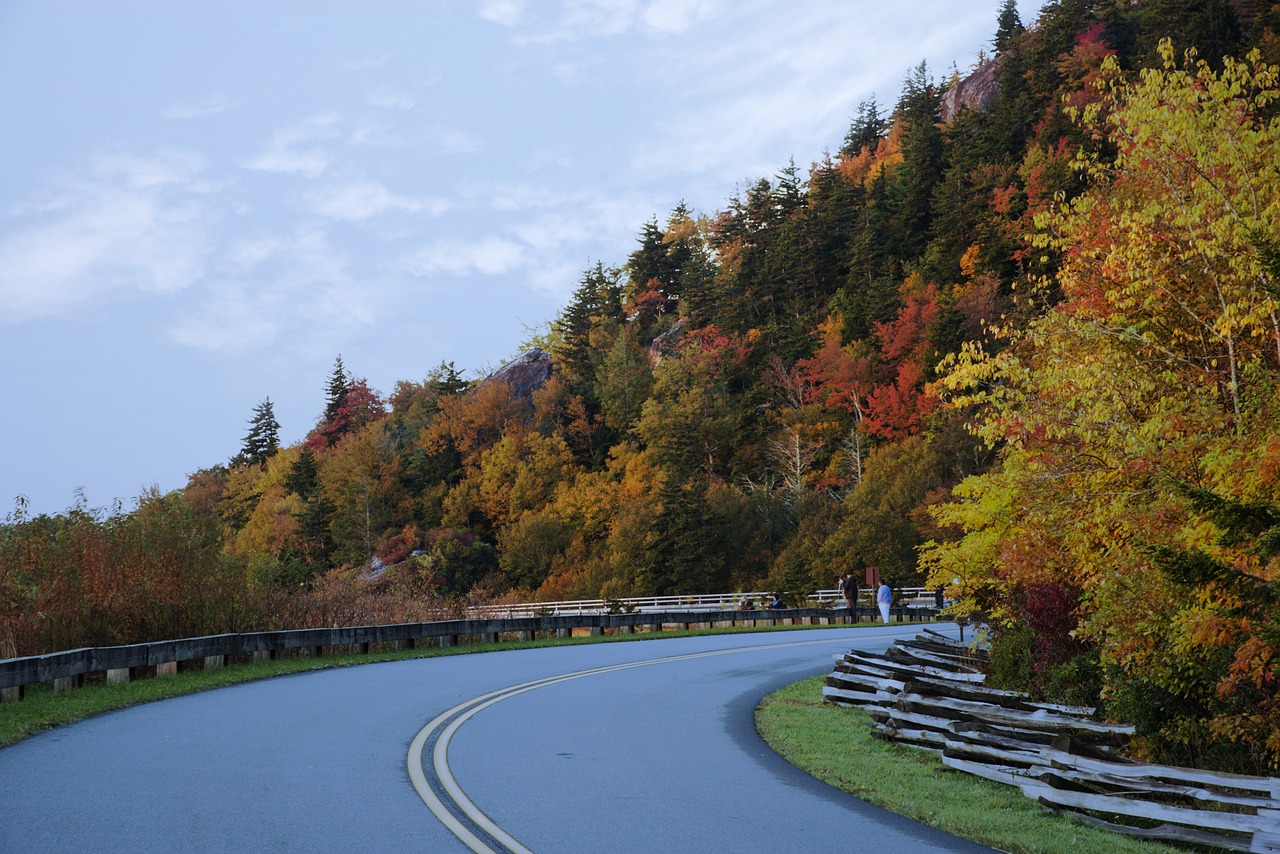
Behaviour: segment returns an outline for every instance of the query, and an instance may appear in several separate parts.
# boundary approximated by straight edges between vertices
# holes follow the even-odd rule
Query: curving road
[[[833,654],[852,647],[881,650],[895,637],[917,630],[885,627],[715,636],[500,652],[370,665],[277,678],[124,710],[54,730],[0,751],[0,852],[341,851],[772,851],[784,846],[845,851],[987,851],[864,803],[803,775],[767,748],[753,730],[753,710],[761,697],[786,683],[829,670]]]

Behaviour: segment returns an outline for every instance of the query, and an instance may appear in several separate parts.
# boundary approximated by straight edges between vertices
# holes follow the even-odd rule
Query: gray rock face
[[[996,56],[978,67],[974,72],[959,82],[945,94],[940,107],[940,121],[947,122],[954,118],[963,107],[979,112],[985,109],[995,95],[999,88],[996,75],[1000,65],[1000,57]]]
[[[680,318],[665,332],[655,337],[649,346],[649,356],[655,365],[661,362],[663,357],[676,355],[679,351],[687,325],[686,318]]]
[[[488,377],[484,382],[501,381],[510,386],[514,397],[530,400],[534,391],[542,387],[551,376],[553,367],[550,354],[538,348],[532,348],[501,367]]]

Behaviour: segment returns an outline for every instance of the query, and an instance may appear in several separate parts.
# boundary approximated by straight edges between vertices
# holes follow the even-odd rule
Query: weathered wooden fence
[[[1119,753],[1134,730],[1133,726],[1096,721],[1094,708],[1037,703],[1018,693],[984,687],[983,654],[930,631],[913,640],[896,642],[883,656],[851,651],[840,658],[827,680],[823,695],[831,703],[866,706],[880,738],[940,752],[946,766],[1020,788],[1024,795],[1051,809],[1069,811],[1082,821],[1133,836],[1247,852],[1280,852],[1280,779],[1229,774],[1133,762]]]
[[[372,646],[401,649],[424,645],[452,646],[468,638],[480,643],[497,643],[502,637],[531,640],[538,636],[568,637],[574,634],[631,633],[639,629],[657,633],[666,629],[697,629],[791,625],[824,625],[852,622],[848,609],[799,608],[778,610],[736,611],[681,611],[616,614],[582,614],[458,620],[420,623],[227,634],[111,647],[94,647],[0,660],[0,701],[20,701],[26,686],[53,681],[58,690],[76,689],[89,674],[104,674],[107,682],[125,682],[144,675],[176,674],[180,662],[197,662],[205,668],[222,667],[234,656],[268,659],[281,653],[318,656],[327,652],[367,653]],[[935,613],[932,609],[900,608],[893,612],[896,621],[933,619]],[[859,609],[858,618],[871,619],[872,609]]]

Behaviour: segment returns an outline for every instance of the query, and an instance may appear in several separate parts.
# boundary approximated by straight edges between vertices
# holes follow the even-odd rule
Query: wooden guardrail
[[[898,641],[883,656],[852,651],[839,658],[824,688],[825,699],[836,704],[865,706],[880,737],[940,752],[946,766],[1013,786],[1049,809],[1068,811],[1082,821],[1135,837],[1247,852],[1280,852],[1280,778],[1247,776],[1133,762],[1119,752],[1134,731],[1134,726],[1097,721],[1094,708],[1031,702],[1024,694],[984,687],[982,654],[929,631],[912,641]]]
[[[231,656],[252,656],[255,661],[285,653],[320,655],[327,651],[367,653],[373,644],[403,649],[424,645],[453,646],[462,638],[474,638],[483,643],[497,643],[504,635],[530,641],[539,635],[565,637],[575,634],[600,634],[610,629],[626,635],[642,628],[655,633],[671,625],[679,629],[833,624],[853,621],[847,609],[798,608],[794,609],[743,611],[677,611],[619,614],[583,614],[459,620],[390,625],[308,629],[227,634],[120,646],[86,648],[0,660],[0,702],[21,700],[26,686],[53,681],[58,691],[78,688],[88,674],[102,673],[108,682],[126,682],[139,676],[176,674],[180,662],[198,662],[205,668],[225,666]],[[896,608],[893,615],[896,621],[933,619],[932,610]],[[871,609],[859,609],[858,617],[871,618]]]

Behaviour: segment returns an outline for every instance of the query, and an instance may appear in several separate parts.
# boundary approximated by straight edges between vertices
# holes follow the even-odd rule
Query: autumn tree
[[[1075,622],[1074,637],[1095,645],[1115,708],[1140,720],[1146,751],[1238,768],[1240,745],[1253,745],[1256,761],[1273,764],[1280,754],[1258,743],[1256,733],[1209,700],[1230,666],[1271,678],[1252,655],[1266,646],[1264,621],[1235,622],[1230,632],[1213,631],[1242,603],[1230,587],[1187,584],[1176,569],[1188,549],[1221,549],[1218,560],[1267,575],[1266,562],[1240,542],[1218,541],[1201,520],[1215,502],[1176,486],[1186,482],[1220,497],[1225,506],[1273,503],[1277,494],[1274,378],[1280,366],[1280,326],[1273,274],[1258,238],[1280,227],[1280,170],[1273,155],[1280,141],[1280,121],[1268,116],[1280,90],[1276,68],[1228,59],[1221,73],[1191,56],[1179,66],[1167,41],[1160,49],[1164,64],[1129,80],[1112,59],[1105,65],[1107,98],[1076,113],[1080,120],[1115,146],[1113,160],[1094,154],[1081,161],[1093,184],[1089,191],[1040,215],[1040,247],[1060,253],[1059,302],[1011,339],[1011,348],[990,356],[970,344],[945,382],[961,402],[986,407],[978,420],[987,441],[1003,445],[1001,471],[968,482],[960,504],[983,512],[943,511],[943,519],[960,523],[964,537],[929,550],[934,583],[960,582],[962,596],[983,595],[994,625],[1016,630],[1019,596],[1038,584],[1079,591],[1078,604],[1061,617]],[[995,558],[985,569],[977,554]]]
[[[369,387],[367,380],[348,376],[345,380],[345,384],[341,393],[331,397],[325,417],[307,437],[306,444],[314,450],[319,451],[332,447],[342,438],[383,417],[386,413],[385,405],[378,393]]]

